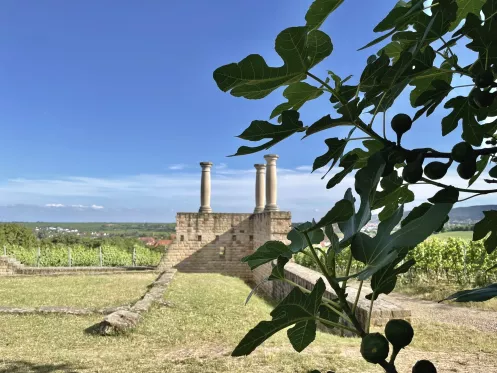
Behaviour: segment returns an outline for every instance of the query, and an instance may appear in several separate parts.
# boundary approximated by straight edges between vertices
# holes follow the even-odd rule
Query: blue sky
[[[89,0],[81,1],[52,0],[23,2],[3,0],[0,15],[0,117],[3,129],[0,139],[0,206],[21,204],[41,206],[50,209],[65,208],[61,219],[115,220],[116,209],[122,212],[119,218],[125,220],[173,221],[176,211],[197,211],[199,204],[200,161],[214,162],[212,207],[219,212],[251,211],[253,207],[254,163],[262,163],[264,153],[241,157],[226,158],[241,145],[250,145],[236,138],[254,119],[268,119],[271,110],[283,100],[280,90],[261,100],[244,100],[219,91],[211,74],[219,66],[240,60],[250,53],[260,53],[271,65],[279,65],[281,61],[274,51],[274,38],[284,28],[305,24],[304,15],[311,1],[260,0],[242,1],[215,0],[179,1],[150,0],[146,1]],[[292,211],[297,221],[321,216],[352,182],[334,191],[327,191],[319,174],[309,174],[309,168],[315,157],[325,152],[324,137],[317,135],[303,141],[297,136],[275,146],[269,152],[279,154],[279,207]],[[334,46],[333,55],[313,71],[323,77],[329,68],[340,75],[360,75],[366,58],[376,50],[355,51],[376,36],[371,29],[396,2],[389,0],[376,1],[363,0],[345,2],[321,28],[331,36]],[[429,120],[420,120],[405,144],[412,147],[422,137],[425,145],[447,150],[457,137],[424,136],[423,132],[440,123],[440,115]],[[307,105],[301,114],[304,124],[310,124],[328,112],[327,97]],[[412,112],[409,107],[398,105],[389,113]],[[337,130],[328,137],[343,135],[343,130]],[[43,219],[43,215],[33,213],[32,219]]]

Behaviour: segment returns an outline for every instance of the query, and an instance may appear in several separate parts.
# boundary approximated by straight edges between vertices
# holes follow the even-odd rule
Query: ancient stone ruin
[[[266,164],[255,164],[256,173],[255,182],[255,207],[253,213],[215,213],[210,205],[211,185],[211,162],[201,162],[202,171],[201,182],[201,205],[198,213],[179,212],[176,216],[176,239],[169,247],[160,264],[160,268],[164,269],[173,267],[182,272],[205,273],[218,273],[238,277],[254,284],[259,284],[258,290],[266,296],[280,300],[292,289],[290,285],[281,281],[264,282],[271,272],[272,264],[268,263],[251,272],[246,263],[241,262],[242,258],[252,253],[259,247],[269,240],[280,240],[288,244],[287,235],[291,229],[291,212],[280,211],[277,202],[277,175],[276,162],[279,156],[272,154],[265,155]],[[388,297],[382,295],[375,304],[371,320],[373,325],[383,325],[391,318],[410,318],[411,312],[400,308],[388,301]],[[295,283],[310,290],[321,274],[290,261],[285,268],[286,276]],[[365,324],[369,302],[362,296],[357,308],[357,317]],[[356,291],[352,287],[348,292],[351,304],[355,298]],[[334,299],[333,290],[329,287],[324,295]]]

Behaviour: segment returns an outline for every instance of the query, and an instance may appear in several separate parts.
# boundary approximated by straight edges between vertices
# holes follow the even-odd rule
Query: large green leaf
[[[379,215],[380,221],[386,220],[388,218],[396,211],[399,206],[413,201],[414,199],[414,193],[408,189],[408,185],[403,185],[403,181],[402,177],[399,177],[397,171],[394,170],[391,174],[383,178],[380,183],[382,190],[377,192],[372,206],[372,210],[383,208]]]
[[[306,22],[306,26],[311,30],[318,29],[330,14],[342,4],[344,0],[314,0],[307,12],[305,18]]]
[[[391,42],[384,47],[378,51],[378,55],[380,55],[384,52],[389,58],[391,58],[394,63],[399,59],[401,54],[404,50],[408,49],[412,46],[413,42],[401,42],[393,41],[395,42]]]
[[[447,82],[443,80],[433,80],[431,84],[430,88],[421,93],[416,99],[414,103],[414,107],[423,106],[423,108],[417,112],[413,119],[415,120],[419,117],[426,112],[427,116],[431,115],[441,102],[442,102],[452,89],[452,86]]]
[[[468,187],[472,185],[480,176],[483,172],[487,166],[490,159],[490,155],[485,155],[481,157],[476,164],[477,168],[476,166],[477,171],[475,175],[470,179],[468,183]]]
[[[451,24],[450,30],[454,30],[459,25],[461,21],[465,19],[469,13],[479,16],[482,8],[486,0],[457,0],[458,9],[457,10],[457,17],[455,21]]]
[[[361,280],[365,280],[380,270],[394,261],[398,256],[398,251],[406,247],[410,248],[415,246],[422,242],[432,234],[446,219],[453,205],[452,203],[438,203],[431,206],[422,216],[410,221],[395,232],[391,233],[394,227],[398,225],[402,218],[404,210],[402,206],[388,219],[381,222],[378,227],[377,233],[373,238],[362,232],[357,233],[351,243],[351,249],[353,257],[357,260],[365,264],[366,268],[356,277]]]
[[[478,16],[472,13],[468,13],[464,24],[453,36],[463,35],[472,40],[466,47],[471,50],[478,52],[480,61],[484,61],[484,64],[489,66],[497,62],[497,22],[491,20],[491,19],[486,22],[482,22],[479,15]],[[487,3],[491,3],[494,1],[490,1]]]
[[[446,71],[450,69],[448,68],[441,69],[436,67],[431,67],[415,77],[410,83],[415,88],[411,91],[410,98],[411,106],[415,107],[417,102],[420,95],[424,92],[432,88],[432,81],[443,81],[450,85],[453,75],[453,73]]]
[[[281,256],[287,258],[291,258],[293,253],[290,248],[283,243],[279,241],[268,241],[261,246],[252,254],[245,257],[241,260],[249,265],[251,270],[252,270],[264,264],[272,261],[276,259]]]
[[[335,174],[328,182],[326,186],[327,189],[331,189],[342,181],[346,176],[352,172],[358,159],[357,155],[353,154],[347,154],[342,157],[339,166],[343,168],[343,170]]]
[[[473,232],[473,241],[477,241],[485,238],[490,232],[490,235],[485,241],[484,245],[488,254],[492,253],[497,247],[497,210],[490,210],[488,211],[483,211],[484,218],[475,224]]]
[[[375,84],[364,87],[361,84],[361,90],[365,92],[364,105],[367,106],[373,105],[374,109],[372,112],[384,112],[392,106],[396,98],[402,93],[405,88],[415,77],[431,68],[436,55],[435,51],[430,46],[426,46],[423,50],[413,53],[410,51],[403,51],[400,55],[399,59],[391,66],[384,67],[381,75],[381,79],[376,79]]]
[[[307,71],[331,54],[333,47],[329,36],[318,30],[309,31],[307,27],[293,27],[283,30],[277,37],[275,43],[275,50],[285,63],[280,67],[269,67],[262,56],[255,54],[251,54],[238,63],[233,63],[220,67],[214,71],[214,78],[219,88],[224,92],[231,91],[231,95],[253,99],[259,99],[265,97],[279,87],[291,84],[305,79]]]
[[[470,106],[468,97],[458,96],[447,101],[444,107],[453,109],[450,113],[442,119],[442,135],[444,136],[456,129],[460,121],[462,121],[462,138],[467,142],[475,146],[480,146],[485,135],[489,133],[493,133],[497,127],[496,123],[492,123],[480,124],[477,119],[475,110]]]
[[[439,0],[437,6],[431,8],[432,15],[429,15],[423,12],[417,12],[409,21],[413,28],[413,31],[402,31],[395,34],[391,39],[395,41],[423,41],[423,44],[419,45],[420,48],[437,40],[448,32],[450,27],[457,18],[457,5],[454,0]]]
[[[361,148],[355,148],[346,154],[353,154],[357,155],[358,159],[354,166],[354,169],[358,169],[362,168],[366,166],[370,157],[375,153],[379,151],[384,148],[384,144],[380,141],[372,139],[373,140],[367,140],[363,141],[363,146],[367,149],[365,150]]]
[[[405,225],[414,220],[420,218],[432,207],[432,203],[425,202],[420,205],[413,208],[408,214],[401,222],[401,227],[405,226]],[[444,221],[438,228],[433,231],[437,232],[441,231],[444,225],[449,219],[448,215],[447,217]]]
[[[356,98],[338,109],[337,112],[342,115],[340,118],[331,118],[330,114],[323,117],[309,127],[306,132],[306,137],[321,131],[335,127],[340,126],[353,126],[355,121],[358,119],[360,113],[360,109],[358,108],[359,98]]]
[[[263,139],[273,139],[263,144],[255,147],[241,146],[233,156],[245,155],[255,153],[262,150],[268,149],[279,142],[295,133],[304,131],[306,128],[299,119],[300,114],[296,111],[291,110],[282,112],[282,125],[275,125],[266,121],[254,120],[248,128],[240,135],[238,137],[245,140],[254,141],[259,141]]]
[[[298,82],[290,84],[283,92],[283,95],[288,101],[277,106],[271,113],[270,118],[271,119],[282,114],[283,111],[292,109],[297,111],[308,101],[318,98],[323,92],[323,90],[317,87],[311,85],[305,82]]]
[[[286,256],[280,256],[277,258],[277,262],[276,264],[273,268],[271,274],[268,278],[269,281],[274,280],[282,280],[285,278],[284,267],[289,261],[289,258]]]
[[[402,0],[399,0],[395,6],[388,14],[373,30],[375,32],[383,32],[393,28],[396,28],[399,21],[399,19],[403,18],[408,12],[410,8],[408,7],[406,2]]]
[[[271,313],[272,321],[262,321],[254,328],[249,331],[232,353],[232,356],[239,356],[248,355],[266,340],[277,332],[290,326],[296,324],[296,326],[288,330],[287,334],[294,348],[299,352],[309,345],[315,339],[316,327],[316,319],[319,314],[319,308],[321,304],[321,299],[325,290],[325,285],[321,277],[316,283],[311,293],[307,295],[302,292],[299,288],[294,288],[278,305]]]
[[[367,65],[364,69],[361,75],[360,80],[360,90],[363,92],[367,92],[377,87],[381,82],[382,77],[386,72],[390,62],[388,55],[386,53],[382,53],[377,58],[375,57],[368,61]]]
[[[318,157],[314,160],[312,172],[326,165],[331,161],[332,161],[331,169],[338,161],[342,155],[346,145],[347,145],[347,141],[342,139],[334,138],[325,139],[325,143],[328,147],[328,151],[324,154]]]
[[[368,299],[372,299],[374,294],[374,300],[376,300],[380,294],[388,294],[393,291],[396,285],[397,281],[397,276],[400,274],[405,273],[415,264],[415,260],[411,259],[396,268],[399,263],[404,260],[408,253],[408,249],[406,248],[401,250],[398,254],[397,258],[390,264],[384,268],[380,270],[373,275],[371,279],[371,288],[374,292],[365,296]]]
[[[497,282],[496,284],[492,284],[482,288],[461,291],[457,292],[446,298],[443,300],[452,300],[456,302],[481,302],[489,300],[497,296]]]
[[[344,236],[341,242],[340,246],[345,247],[350,241],[367,223],[371,218],[371,209],[375,196],[377,187],[385,166],[385,162],[381,153],[377,152],[371,156],[366,166],[358,171],[355,176],[355,187],[356,193],[361,197],[361,203],[357,212],[347,221],[338,223],[338,225]],[[354,198],[351,189],[347,189],[344,198],[354,203]]]
[[[329,225],[348,220],[354,213],[354,207],[352,202],[348,199],[342,199],[335,204],[332,209],[331,209],[312,227],[307,229],[306,232],[311,232]]]
[[[312,222],[306,222],[292,229],[287,235],[287,239],[291,241],[289,248],[292,253],[296,253],[301,251],[305,249],[308,245],[304,235],[300,232],[308,231],[309,238],[312,244],[318,244],[324,240],[324,234],[321,229],[317,229],[310,231],[309,230],[316,226],[314,221]]]

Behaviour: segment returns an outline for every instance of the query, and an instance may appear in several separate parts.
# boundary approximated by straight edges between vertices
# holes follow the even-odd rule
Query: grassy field
[[[442,239],[449,238],[449,237],[466,239],[468,240],[472,240],[473,232],[471,231],[453,231],[451,232],[445,232],[434,235],[431,237],[436,237]]]
[[[138,274],[102,275],[94,276],[68,276],[46,277],[22,277],[2,278],[0,289],[0,306],[38,307],[43,306],[55,306],[88,307],[95,308],[124,305],[137,300],[147,291],[147,287],[158,275],[151,273],[140,273]]]
[[[268,318],[272,307],[260,298],[253,297],[247,306],[242,305],[250,289],[241,280],[214,274],[186,274],[178,273],[164,296],[171,306],[153,308],[134,332],[118,337],[101,337],[85,334],[82,330],[102,319],[97,317],[51,316],[20,316],[0,315],[0,372],[96,372],[103,373],[107,372],[252,373],[272,372],[285,373],[308,372],[313,369],[332,370],[338,373],[381,372],[379,368],[363,361],[359,353],[359,340],[355,338],[342,338],[327,334],[318,333],[316,341],[302,353],[295,353],[283,332],[276,334],[249,357],[231,358],[230,353],[246,332],[260,321]],[[416,334],[413,344],[398,356],[399,372],[407,372],[416,360],[429,357],[443,367],[454,351],[458,351],[458,360],[471,361],[478,353],[478,363],[492,367],[497,366],[497,336],[493,333],[468,333],[470,329],[415,323]],[[439,372],[459,371],[440,369]],[[497,372],[491,368],[485,372]]]

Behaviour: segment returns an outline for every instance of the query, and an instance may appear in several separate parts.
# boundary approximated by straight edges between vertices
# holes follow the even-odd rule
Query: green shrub
[[[100,262],[99,255],[99,248],[92,248],[82,245],[73,245],[69,246],[60,244],[54,244],[40,246],[40,252],[39,265],[43,267],[56,267],[69,265],[69,247],[72,261],[72,266],[99,266]],[[103,266],[131,266],[133,257],[133,249],[120,247],[111,245],[102,245]],[[37,266],[37,247],[26,247],[15,245],[6,245],[7,255],[12,256],[22,263],[28,266]],[[136,255],[135,260],[137,266],[151,266],[159,264],[161,256],[161,252],[137,245],[135,248]]]
[[[486,253],[483,241],[472,242],[459,238],[450,238],[442,240],[437,238],[429,238],[414,249],[410,251],[405,260],[415,259],[416,263],[405,277],[411,281],[421,280],[420,279],[437,281],[444,280],[454,280],[461,284],[467,284],[469,283],[481,286],[488,283],[496,277],[497,268],[494,272],[486,272],[485,269],[489,268],[497,263],[497,250],[490,255]],[[318,269],[311,257],[303,253],[299,253],[294,257],[296,263],[318,271]],[[343,252],[336,257],[337,267],[339,274],[345,272],[348,258]],[[362,263],[353,260],[351,268],[357,272],[361,269]]]

